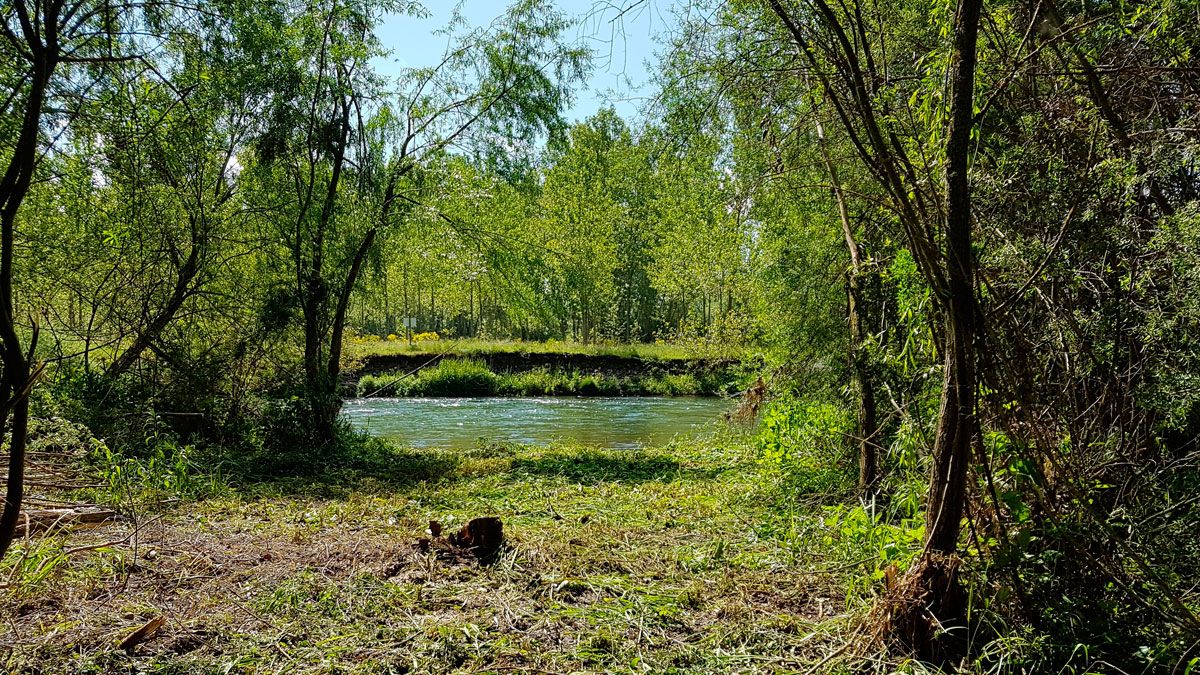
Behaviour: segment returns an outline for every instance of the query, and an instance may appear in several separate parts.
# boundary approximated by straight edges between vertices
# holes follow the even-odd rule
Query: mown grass
[[[426,396],[435,397],[458,396],[638,396],[642,395],[681,396],[713,395],[730,392],[736,385],[731,374],[723,372],[683,373],[651,373],[635,375],[621,375],[541,368],[515,373],[495,373],[481,361],[473,359],[449,359],[415,373],[389,373],[363,376],[358,383],[357,392],[359,396]]]
[[[713,438],[636,452],[574,447],[483,446],[465,453],[388,450],[373,442],[365,458],[338,462],[317,476],[249,482],[204,500],[163,506],[102,530],[34,540],[0,564],[0,577],[13,580],[0,601],[0,614],[9,617],[8,636],[0,639],[0,669],[19,672],[322,673],[549,673],[604,672],[745,673],[835,671],[842,659],[824,660],[849,638],[871,594],[849,581],[863,574],[862,552],[831,529],[820,510],[808,515],[787,506],[775,475],[736,432],[726,431]],[[432,519],[452,528],[483,514],[503,518],[508,544],[494,564],[447,563],[413,546]],[[168,618],[162,631],[128,654],[113,645],[157,614]],[[136,530],[129,542],[69,556],[62,552],[89,542],[118,540]],[[44,574],[28,574],[30,558],[60,558]]]
[[[694,345],[686,345],[661,342],[620,344],[616,343],[585,344],[574,342],[552,341],[547,342],[514,340],[447,339],[409,343],[402,338],[396,340],[359,338],[348,340],[345,347],[347,354],[354,358],[402,354],[434,354],[445,353],[468,356],[501,353],[540,354],[574,354],[596,356],[611,356],[661,361],[719,357],[726,358],[736,358],[741,351],[734,348],[723,346],[718,349]]]

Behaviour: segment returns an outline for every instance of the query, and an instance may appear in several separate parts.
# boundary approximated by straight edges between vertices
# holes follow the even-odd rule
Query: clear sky
[[[619,8],[629,4],[631,0],[553,0],[564,13],[581,20],[570,37],[584,40],[594,50],[595,58],[592,74],[584,88],[578,91],[575,105],[565,113],[568,120],[582,119],[611,103],[624,118],[632,119],[646,96],[651,94],[649,85],[656,51],[660,48],[656,36],[674,26],[674,18],[668,9],[672,3],[664,0],[647,0],[614,21]],[[434,31],[446,25],[456,4],[461,4],[462,15],[472,27],[487,25],[500,15],[508,5],[508,0],[427,0],[424,4],[430,15],[423,19],[396,15],[388,17],[378,31],[381,41],[392,53],[390,58],[377,64],[384,73],[403,67],[434,65],[441,56],[447,44],[445,35],[433,35]]]

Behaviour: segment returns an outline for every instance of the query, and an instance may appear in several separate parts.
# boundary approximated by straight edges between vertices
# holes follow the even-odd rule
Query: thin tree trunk
[[[11,159],[0,184],[0,342],[0,361],[3,365],[3,373],[0,377],[0,434],[12,416],[8,442],[9,458],[4,507],[0,517],[0,560],[14,541],[24,491],[24,474],[29,412],[28,397],[32,385],[30,357],[25,354],[16,330],[13,294],[13,263],[15,243],[15,220],[20,207],[28,192],[37,160],[37,142],[46,94],[56,63],[51,54],[58,54],[58,45],[49,40],[45,46],[27,30],[26,38],[33,57],[32,79],[19,134],[13,147]],[[46,17],[56,22],[58,17]]]
[[[377,235],[377,229],[372,228],[364,237],[356,251],[351,267],[340,291],[331,330],[330,355],[327,366],[327,373],[335,380],[340,373],[342,342],[350,298],[361,274],[362,265]]]
[[[196,290],[192,283],[199,271],[199,245],[194,243],[187,259],[180,269],[171,296],[143,330],[139,331],[133,343],[111,364],[106,373],[109,378],[116,378],[128,371],[142,354],[170,323],[188,298]]]
[[[954,42],[950,74],[951,94],[950,123],[946,152],[946,181],[947,195],[946,240],[948,293],[944,303],[946,316],[945,380],[934,450],[935,469],[931,478],[927,528],[926,552],[952,556],[956,551],[964,504],[966,475],[975,418],[976,376],[975,341],[979,331],[974,284],[971,201],[968,170],[972,124],[978,26],[983,0],[960,0],[956,14]]]
[[[847,306],[850,341],[850,357],[852,372],[852,384],[859,398],[858,416],[859,470],[859,489],[862,494],[868,494],[874,491],[880,478],[878,451],[876,441],[878,430],[874,383],[871,377],[865,345],[862,311],[862,280],[864,273],[860,249],[855,238],[846,200],[838,172],[829,151],[823,125],[817,120],[816,127],[818,142],[834,194],[840,220],[851,263],[847,287]]]
[[[339,185],[345,165],[345,154],[350,135],[350,101],[342,100],[341,105],[341,116],[338,121],[340,134],[333,156],[331,173],[316,226],[312,244],[312,261],[303,287],[305,328],[305,349],[304,362],[307,393],[317,441],[323,444],[332,442],[335,430],[336,417],[340,408],[335,381],[331,381],[326,370],[322,368],[322,338],[329,334],[322,327],[322,310],[326,305],[328,288],[323,276],[323,261],[326,231],[333,218]]]

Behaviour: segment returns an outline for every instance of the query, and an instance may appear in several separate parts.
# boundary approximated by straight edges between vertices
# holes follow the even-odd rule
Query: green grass
[[[851,589],[850,578],[862,574],[861,551],[830,538],[822,514],[802,515],[786,506],[771,470],[734,431],[710,440],[634,452],[575,447],[484,446],[465,453],[401,451],[370,443],[374,453],[311,477],[250,483],[200,502],[169,506],[99,531],[35,540],[0,563],[0,577],[15,581],[0,599],[0,614],[12,618],[0,643],[0,670],[41,672],[290,673],[547,673],[604,672],[727,673],[807,672],[852,636],[871,594]],[[495,564],[447,564],[413,546],[432,518],[452,529],[483,514],[503,518],[508,543]],[[112,646],[136,627],[161,614],[168,618],[161,632],[128,655]],[[66,556],[70,546],[121,539],[141,525],[135,540]],[[844,656],[824,663],[822,672],[845,672]]]
[[[734,378],[723,372],[669,374],[657,373],[627,376],[541,368],[515,373],[494,373],[481,361],[473,359],[448,359],[408,377],[405,373],[389,373],[365,376],[359,380],[357,391],[359,396],[422,396],[439,397],[462,396],[631,396],[636,395],[691,396],[727,393],[735,388]]]
[[[444,352],[461,355],[481,355],[495,353],[549,354],[570,354],[612,356],[650,360],[684,360],[702,358],[735,358],[740,355],[740,350],[729,347],[716,348],[680,345],[660,342],[624,344],[587,344],[555,341],[541,342],[514,340],[481,340],[477,339],[445,340],[416,342],[411,345],[401,337],[393,342],[385,339],[348,340],[345,348],[348,355],[355,358],[401,354],[436,354]]]

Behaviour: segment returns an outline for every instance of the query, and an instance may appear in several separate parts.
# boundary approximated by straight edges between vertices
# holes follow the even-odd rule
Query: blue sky
[[[585,87],[578,92],[575,105],[565,113],[569,121],[582,119],[611,103],[627,121],[635,116],[644,98],[652,93],[648,84],[652,74],[646,63],[654,61],[659,45],[656,36],[674,26],[674,20],[669,10],[670,2],[662,0],[648,0],[614,22],[618,6],[625,6],[631,0],[554,0],[556,5],[568,15],[583,20],[569,37],[583,39],[595,52],[593,71]],[[392,53],[390,58],[377,64],[386,75],[401,67],[434,65],[446,48],[446,37],[432,34],[438,29],[446,25],[457,3],[452,0],[426,0],[425,5],[431,16],[423,19],[396,15],[388,17],[378,31],[381,41]],[[508,4],[507,0],[463,0],[460,5],[463,16],[472,27],[486,25],[502,14]]]

